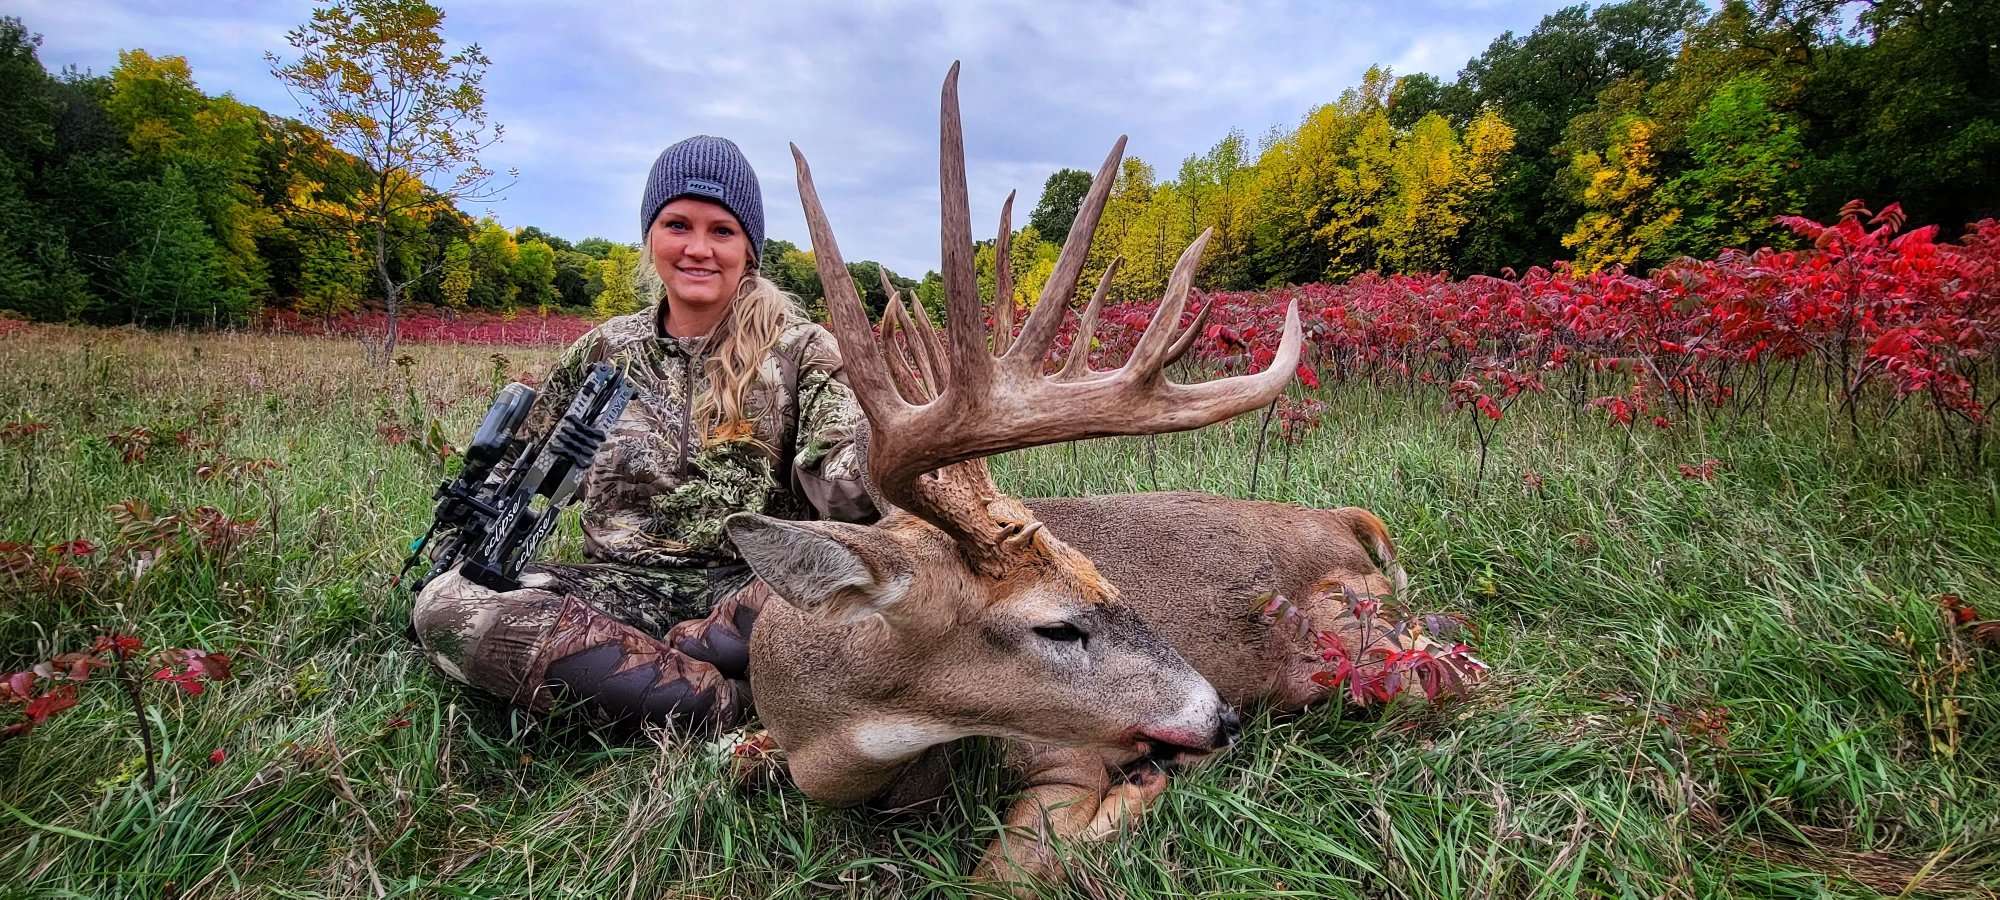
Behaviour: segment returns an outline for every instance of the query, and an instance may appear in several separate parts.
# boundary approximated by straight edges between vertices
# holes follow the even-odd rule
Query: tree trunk
[[[386,366],[393,358],[398,336],[398,318],[399,304],[398,287],[391,277],[386,258],[386,223],[378,222],[375,229],[376,268],[384,290],[387,321],[387,327],[382,349],[382,355],[379,365]]]

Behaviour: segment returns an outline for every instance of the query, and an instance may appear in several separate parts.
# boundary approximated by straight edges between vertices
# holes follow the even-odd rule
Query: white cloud
[[[636,237],[638,196],[652,158],[670,142],[699,132],[726,135],[741,145],[762,178],[769,236],[805,242],[787,142],[803,148],[848,259],[872,258],[915,276],[936,265],[937,90],[951,61],[959,60],[976,233],[990,233],[1007,190],[1018,190],[1015,221],[1025,222],[1047,174],[1061,165],[1094,170],[1117,135],[1130,134],[1129,149],[1169,175],[1184,156],[1204,151],[1233,127],[1254,138],[1339,95],[1372,63],[1448,76],[1504,30],[1526,31],[1559,0],[1403,0],[1396,2],[1190,4],[1152,1],[1065,4],[1023,0],[946,6],[881,0],[844,4],[738,2],[721,11],[686,4],[574,5],[446,2],[448,42],[478,41],[494,63],[486,82],[490,118],[507,125],[507,137],[484,160],[494,169],[520,168],[521,179],[493,209],[509,225],[533,224],[564,236]],[[283,34],[311,16],[308,3],[150,3],[137,0],[23,0],[16,14],[46,38],[41,57],[52,70],[70,62],[105,73],[123,47],[188,57],[200,85],[288,115],[297,109],[268,73],[262,52],[290,53]]]

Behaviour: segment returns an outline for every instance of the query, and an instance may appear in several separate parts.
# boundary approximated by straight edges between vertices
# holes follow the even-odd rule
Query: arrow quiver
[[[593,363],[568,408],[541,443],[531,445],[516,434],[537,400],[536,392],[520,382],[509,383],[497,396],[465,452],[465,464],[457,477],[443,482],[433,495],[437,502],[431,528],[413,544],[402,572],[407,573],[420,559],[426,546],[433,545],[430,572],[411,586],[419,592],[431,578],[456,566],[467,579],[495,591],[517,590],[522,567],[535,560],[538,548],[555,526],[563,509],[576,500],[581,483],[610,427],[615,424],[633,394],[622,373],[605,362]]]

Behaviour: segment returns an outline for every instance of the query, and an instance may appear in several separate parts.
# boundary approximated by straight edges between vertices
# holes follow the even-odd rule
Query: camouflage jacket
[[[705,387],[706,337],[676,338],[658,329],[657,306],[606,321],[571,345],[557,360],[521,432],[540,437],[568,405],[590,364],[604,359],[621,369],[635,394],[602,446],[584,482],[583,521],[586,555],[595,561],[654,567],[716,566],[741,561],[721,527],[729,513],[750,511],[787,519],[826,518],[867,523],[878,515],[865,486],[867,424],[858,403],[840,375],[841,362],[836,342],[826,329],[802,319],[788,325],[745,397],[750,426],[700,436],[690,424],[695,390]]]

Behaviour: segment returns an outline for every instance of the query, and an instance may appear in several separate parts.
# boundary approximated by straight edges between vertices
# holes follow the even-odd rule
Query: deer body
[[[1087,724],[1063,715],[1041,718],[1047,687],[1019,668],[998,670],[967,654],[931,651],[951,641],[950,635],[913,633],[910,626],[872,620],[830,628],[825,618],[780,601],[767,603],[753,634],[751,648],[758,715],[787,755],[793,781],[813,799],[835,805],[905,805],[934,791],[918,764],[925,751],[971,735],[1011,737],[1030,790],[1008,821],[1031,831],[1044,810],[1060,808],[1073,822],[1050,830],[1070,839],[1103,836],[1136,816],[1165,783],[1163,778],[1117,785],[1119,770],[1160,750],[1139,740],[1104,744]],[[1334,632],[1348,616],[1343,586],[1370,595],[1387,594],[1398,571],[1379,519],[1358,508],[1328,510],[1178,492],[1028,500],[1024,504],[1053,535],[1091,561],[1131,612],[1206,684],[1225,708],[1301,708],[1326,694],[1310,677],[1323,667],[1307,629],[1279,627],[1259,615],[1260,597],[1292,597],[1313,631]],[[1167,662],[1180,693],[1155,689],[1097,691],[1095,717],[1133,723],[1142,731],[1183,711],[1182,693],[1205,703],[1209,694]],[[990,849],[984,871],[990,875],[1044,874],[1053,866],[1045,841],[1029,840]],[[980,609],[955,609],[934,619],[944,629],[975,628]],[[1174,743],[1200,751],[1202,734],[1190,734]],[[1391,568],[1384,574],[1369,556],[1370,549]],[[1068,730],[1075,743],[1050,739]]]
[[[1321,611],[1318,631],[1329,631],[1347,612],[1342,583],[1365,595],[1386,596],[1400,570],[1379,571],[1368,551],[1392,565],[1394,557],[1386,531],[1377,517],[1360,508],[1318,509],[1283,503],[1236,500],[1192,491],[1081,498],[1053,498],[1028,501],[1038,518],[1066,542],[1090,558],[1142,617],[1212,684],[1225,703],[1238,707],[1269,702],[1292,709],[1320,696],[1317,690],[1302,698],[1299,683],[1320,666],[1317,650],[1295,630],[1274,627],[1257,615],[1255,599],[1272,594],[1292,599],[1302,608],[1330,590],[1332,601]]]

